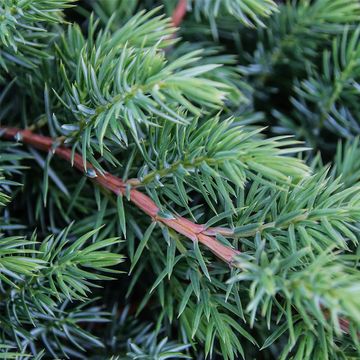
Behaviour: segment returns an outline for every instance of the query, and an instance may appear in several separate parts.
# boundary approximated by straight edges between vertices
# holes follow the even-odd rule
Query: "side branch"
[[[187,6],[187,0],[179,0],[179,1],[172,15],[172,20],[174,27],[179,27],[181,24],[186,14]]]
[[[183,217],[174,215],[173,219],[164,218],[158,215],[160,210],[153,200],[143,193],[136,189],[130,187],[130,202],[154,220],[165,225],[195,242],[196,241],[202,244],[211,251],[219,258],[227,263],[231,266],[236,266],[235,258],[240,252],[228,246],[224,245],[216,239],[216,233],[228,236],[232,234],[232,230],[223,228],[208,228],[204,225],[194,223]],[[80,154],[75,153],[73,157],[71,149],[61,146],[56,146],[55,141],[49,137],[38,135],[29,130],[23,130],[16,128],[0,128],[0,136],[9,139],[16,139],[35,148],[44,151],[52,151],[58,156],[72,163],[75,168],[85,173],[93,172],[92,180],[102,187],[107,189],[119,196],[125,195],[127,186],[131,184],[107,172],[101,173],[94,168],[89,162],[86,162],[86,170],[84,167],[84,160]]]

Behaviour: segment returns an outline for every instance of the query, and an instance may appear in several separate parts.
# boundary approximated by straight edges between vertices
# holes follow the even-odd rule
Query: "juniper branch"
[[[81,155],[76,153],[72,153],[71,149],[58,145],[56,141],[49,137],[36,134],[29,130],[22,130],[18,128],[8,128],[0,127],[0,137],[17,140],[43,151],[51,151],[58,156],[68,161],[77,169],[87,174],[96,183],[100,186],[114,193],[118,196],[124,196],[139,209],[149,216],[155,221],[165,225],[188,238],[194,242],[199,242],[212,252],[216,256],[232,267],[241,268],[241,259],[239,259],[240,251],[222,244],[217,240],[216,235],[230,236],[234,235],[234,230],[220,227],[207,227],[203,224],[197,224],[183,217],[175,215],[170,218],[165,218],[159,215],[160,209],[151,198],[146,195],[135,188],[131,187],[134,179],[126,181],[107,172],[102,173],[94,168],[89,162],[84,161]],[[346,333],[349,333],[349,321],[340,317],[340,329]],[[327,312],[324,308],[323,312],[326,317]]]

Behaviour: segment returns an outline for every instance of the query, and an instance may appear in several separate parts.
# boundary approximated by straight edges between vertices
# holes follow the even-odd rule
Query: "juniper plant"
[[[140,1],[4,0],[0,6],[0,208],[0,359],[70,359],[252,359],[357,359],[360,354],[360,282],[359,261],[360,188],[358,119],[359,21],[360,7],[357,0],[286,1],[279,5],[270,0],[188,1]]]

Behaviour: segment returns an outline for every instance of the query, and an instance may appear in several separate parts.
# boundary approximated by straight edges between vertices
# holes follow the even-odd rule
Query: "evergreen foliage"
[[[243,44],[240,55],[242,59],[241,69],[255,87],[255,98],[261,110],[267,111],[269,119],[273,119],[274,132],[287,133],[291,132],[308,142],[310,146],[334,153],[337,136],[350,140],[359,134],[357,101],[352,98],[357,93],[358,73],[358,25],[360,13],[360,4],[356,1],[341,1],[317,0],[308,1],[287,2],[279,7],[279,12],[270,18],[265,29],[259,28],[258,33],[238,34]],[[256,47],[249,52],[245,46],[250,39],[257,42]],[[286,74],[286,79],[281,74]]]
[[[269,1],[265,0],[157,1],[3,0],[0,9],[0,359],[258,359],[357,359],[360,355],[360,260],[359,253],[360,223],[360,109],[359,104],[360,55],[359,0]],[[187,14],[177,29],[169,16],[186,4]]]

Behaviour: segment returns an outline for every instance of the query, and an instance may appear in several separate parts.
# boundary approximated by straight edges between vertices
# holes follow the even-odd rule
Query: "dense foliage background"
[[[1,0],[0,9],[0,231],[0,359],[241,359],[360,359],[360,252],[359,248],[360,200],[360,2],[356,0],[190,0],[186,1],[164,0]]]

